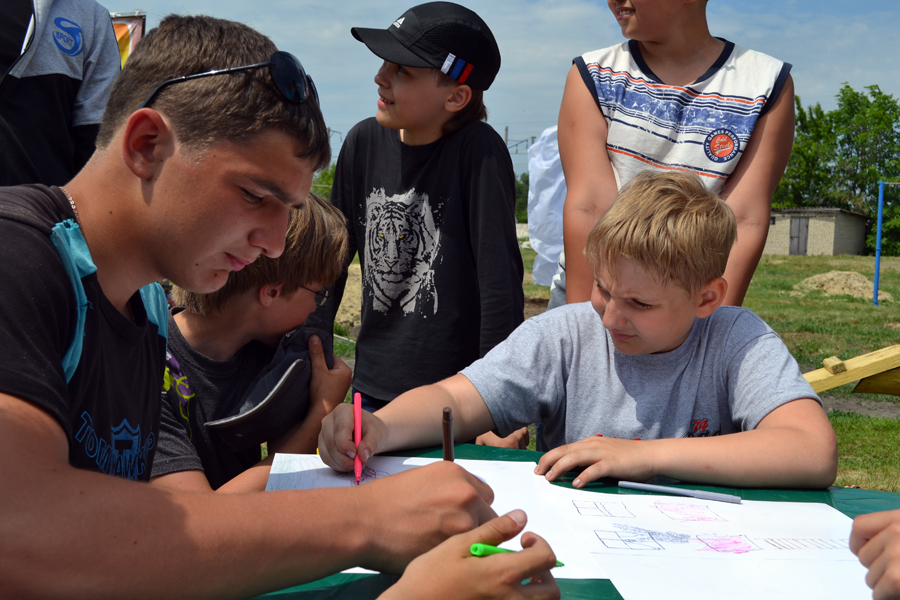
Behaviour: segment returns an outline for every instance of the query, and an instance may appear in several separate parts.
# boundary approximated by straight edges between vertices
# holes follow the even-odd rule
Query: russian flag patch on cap
[[[441,68],[441,71],[460,83],[464,83],[473,69],[473,65],[469,64],[462,60],[457,58],[454,54],[448,54]]]

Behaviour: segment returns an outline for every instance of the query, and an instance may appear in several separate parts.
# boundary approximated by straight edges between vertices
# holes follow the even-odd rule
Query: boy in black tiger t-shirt
[[[489,27],[473,11],[449,2],[429,2],[409,9],[386,30],[353,28],[352,35],[385,61],[374,78],[378,88],[377,115],[358,124],[347,135],[338,160],[331,200],[348,218],[351,258],[358,250],[362,273],[362,309],[353,388],[362,394],[364,407],[375,411],[405,391],[452,376],[502,342],[523,320],[523,268],[515,232],[515,179],[508,151],[500,136],[487,124],[483,96],[500,68],[500,52]],[[321,315],[313,316],[329,331],[346,282],[341,278]],[[524,447],[526,431],[505,440],[507,445]],[[495,435],[486,434],[493,446],[502,443]]]

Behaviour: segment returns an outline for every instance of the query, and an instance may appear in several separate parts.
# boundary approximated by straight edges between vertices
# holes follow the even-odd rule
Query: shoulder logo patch
[[[393,22],[393,26],[397,27],[399,29],[401,26],[405,18],[406,17],[402,17]]]
[[[83,52],[83,39],[81,27],[76,23],[65,18],[55,18],[54,23],[58,29],[53,34],[53,39],[58,48],[64,53],[70,56],[77,56]]]
[[[707,156],[711,161],[719,163],[727,162],[734,159],[740,149],[740,142],[736,134],[728,129],[721,128],[716,129],[709,133],[704,142],[704,149]]]

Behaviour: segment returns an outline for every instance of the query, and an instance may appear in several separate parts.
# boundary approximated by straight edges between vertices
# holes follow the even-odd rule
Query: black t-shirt
[[[34,404],[53,416],[64,430],[69,442],[69,461],[73,466],[136,480],[148,480],[159,430],[159,386],[164,370],[166,324],[164,295],[158,284],[152,284],[135,293],[130,302],[136,324],[119,313],[102,292],[90,254],[65,195],[56,188],[32,185],[0,189],[0,281],[4,281],[0,302],[0,391]],[[76,299],[76,285],[84,294]]]
[[[375,398],[388,401],[407,390],[452,376],[504,340],[523,320],[523,268],[515,231],[515,181],[511,159],[503,141],[489,125],[476,120],[428,145],[412,146],[401,143],[397,130],[384,128],[372,117],[356,125],[347,135],[338,160],[331,200],[348,218],[351,255],[358,250],[363,274],[361,326],[357,342],[354,387]],[[345,279],[339,280],[329,305],[313,314],[311,318],[328,330],[342,295]]]
[[[206,427],[206,423],[224,418],[237,408],[249,386],[272,359],[276,350],[254,340],[241,348],[235,356],[225,361],[216,361],[194,350],[183,337],[172,317],[180,309],[175,309],[169,317],[169,343],[162,397],[162,419],[158,450],[153,465],[152,477],[185,470],[203,470],[212,488],[216,489],[261,460],[259,447],[245,452],[235,452],[215,437],[215,433]]]

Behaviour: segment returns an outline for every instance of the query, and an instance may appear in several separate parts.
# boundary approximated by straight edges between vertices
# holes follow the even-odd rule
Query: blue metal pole
[[[879,282],[881,247],[883,207],[885,182],[879,180],[879,191],[878,206],[877,225],[875,251],[876,251],[875,258],[874,290],[873,295],[873,305],[879,306],[878,298]]]

